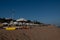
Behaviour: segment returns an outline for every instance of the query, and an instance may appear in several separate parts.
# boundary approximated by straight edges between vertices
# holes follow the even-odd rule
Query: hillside
[[[57,28],[52,26],[44,27],[46,26],[42,27],[33,27],[30,29],[18,29],[13,31],[9,31],[2,29],[0,31],[0,40],[60,40],[60,28]]]

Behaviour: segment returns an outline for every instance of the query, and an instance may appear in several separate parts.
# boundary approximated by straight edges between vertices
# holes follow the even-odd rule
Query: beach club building
[[[16,24],[19,25],[37,25],[35,24],[31,21],[30,22],[27,20],[23,18],[19,18],[21,19],[17,19],[15,23],[14,21],[15,26]]]
[[[20,25],[25,25],[27,21],[26,19],[22,18],[18,19],[15,21]]]
[[[21,18],[14,21],[12,20],[8,20],[11,21],[9,23],[5,22],[4,21],[3,25],[16,25],[20,26],[21,24],[21,26],[25,25],[29,26],[30,25],[38,25],[33,22],[34,21],[23,19],[25,18]]]

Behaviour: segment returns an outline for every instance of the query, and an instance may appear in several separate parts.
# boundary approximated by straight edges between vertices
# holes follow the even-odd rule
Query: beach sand
[[[0,40],[60,40],[60,28],[54,27],[48,26],[50,27],[33,27],[30,29],[19,29],[10,31],[3,29],[0,30]]]

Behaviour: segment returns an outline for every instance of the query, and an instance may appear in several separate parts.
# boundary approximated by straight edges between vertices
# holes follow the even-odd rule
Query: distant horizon
[[[13,19],[13,20],[18,20],[18,19],[13,19],[13,18],[6,18],[6,19]],[[40,21],[37,20],[31,20],[31,21],[37,21],[40,22]],[[24,17],[23,19],[25,19],[25,20],[30,20],[30,19],[25,19]],[[55,25],[55,24],[50,24],[50,25]],[[22,19],[22,18],[19,18],[19,19]],[[56,26],[59,26],[59,25],[56,25]],[[44,24],[46,24],[45,22]],[[42,23],[42,22],[41,23]],[[48,23],[47,23],[48,24]]]

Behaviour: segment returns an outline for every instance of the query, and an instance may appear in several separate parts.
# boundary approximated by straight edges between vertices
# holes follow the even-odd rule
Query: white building
[[[19,18],[21,19],[17,19],[15,22],[11,21],[10,24],[11,25],[32,25],[30,26],[34,25],[38,25],[33,23],[34,22],[27,22],[29,21],[23,18]]]
[[[15,20],[19,22],[23,21],[23,22],[28,20],[25,20],[27,19],[22,18]]]
[[[27,20],[23,18],[18,19],[15,21],[17,21],[19,25],[25,25],[27,23],[25,23]]]

